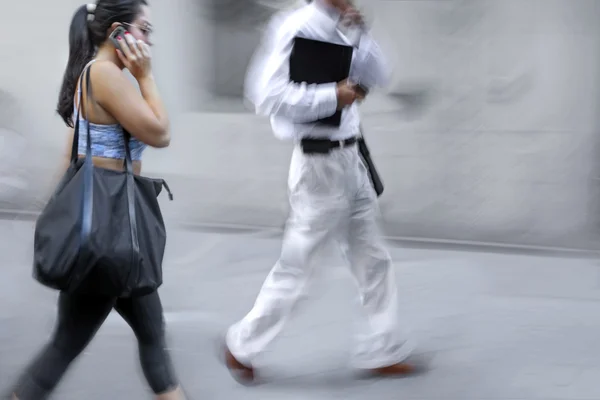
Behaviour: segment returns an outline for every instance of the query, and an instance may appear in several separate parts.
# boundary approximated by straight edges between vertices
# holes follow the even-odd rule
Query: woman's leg
[[[165,336],[165,325],[162,306],[158,293],[154,292],[146,296],[118,299],[115,308],[132,328],[138,340],[140,363],[149,385],[160,400],[175,400],[183,399],[170,357],[166,349]]]
[[[15,397],[21,400],[39,400],[46,399],[58,384],[72,362],[84,349],[94,336],[110,312],[114,304],[114,300],[109,298],[87,296],[81,295],[71,295],[61,292],[58,302],[58,317],[54,334],[50,341],[25,371],[15,389]]]

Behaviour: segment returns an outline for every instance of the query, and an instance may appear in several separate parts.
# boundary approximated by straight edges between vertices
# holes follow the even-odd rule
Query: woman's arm
[[[90,68],[92,87],[92,98],[119,122],[128,132],[139,140],[153,147],[160,148],[168,146],[170,142],[169,121],[166,112],[151,74],[139,80],[140,90],[139,92],[116,65],[108,62],[93,64]]]

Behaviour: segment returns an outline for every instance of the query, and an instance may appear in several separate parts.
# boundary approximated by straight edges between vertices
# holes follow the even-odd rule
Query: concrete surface
[[[165,263],[165,283],[161,290],[168,324],[170,346],[182,381],[194,399],[272,399],[495,400],[597,400],[600,396],[600,341],[600,280],[599,262],[594,259],[583,259],[440,250],[390,248],[395,260],[403,321],[420,341],[419,351],[431,357],[431,371],[426,375],[404,380],[357,380],[347,365],[356,300],[353,284],[334,251],[319,255],[319,273],[296,317],[289,323],[282,336],[259,362],[267,383],[254,389],[238,386],[219,363],[214,352],[215,341],[227,326],[247,312],[266,274],[278,256],[280,239],[264,232],[237,236],[172,228]],[[52,330],[55,310],[55,294],[32,281],[30,265],[33,227],[32,222],[0,221],[0,264],[3,268],[0,283],[0,389],[7,387],[27,360],[37,351]],[[116,315],[111,315],[83,356],[74,365],[54,397],[61,400],[130,399],[150,399],[137,364],[135,342],[127,325]]]

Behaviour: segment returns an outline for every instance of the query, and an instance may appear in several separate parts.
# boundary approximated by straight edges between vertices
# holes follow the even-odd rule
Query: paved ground
[[[166,282],[161,292],[166,310],[172,349],[182,380],[195,399],[272,399],[497,400],[600,400],[600,268],[597,260],[452,251],[391,248],[396,262],[402,317],[420,340],[420,351],[430,354],[432,370],[426,375],[404,380],[358,380],[347,366],[355,301],[354,286],[337,258],[323,254],[322,272],[311,288],[312,296],[270,351],[260,360],[267,383],[259,387],[247,388],[236,385],[217,361],[214,350],[215,339],[230,324],[246,312],[266,274],[278,255],[279,239],[265,235],[229,235],[172,229],[165,266]],[[0,389],[8,386],[23,365],[47,338],[54,320],[55,295],[30,279],[30,254],[33,226],[30,222],[2,221],[0,300]],[[115,314],[111,316],[82,358],[76,363],[53,398],[65,400],[126,399],[150,399],[137,365],[135,344],[130,330]]]

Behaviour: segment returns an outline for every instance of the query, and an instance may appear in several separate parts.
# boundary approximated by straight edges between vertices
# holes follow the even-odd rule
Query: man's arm
[[[371,89],[375,87],[386,87],[391,81],[392,72],[388,62],[381,48],[367,31],[362,33],[359,44],[353,64],[351,68],[350,79],[364,87]]]
[[[294,33],[285,27],[283,23],[273,23],[265,34],[265,41],[258,50],[252,61],[246,78],[245,91],[246,98],[254,104],[257,114],[267,116],[276,116],[283,117],[297,123],[309,122],[328,117],[334,114],[338,108],[337,89],[337,83],[317,84],[297,84],[290,81],[289,70],[289,61],[293,45]]]

